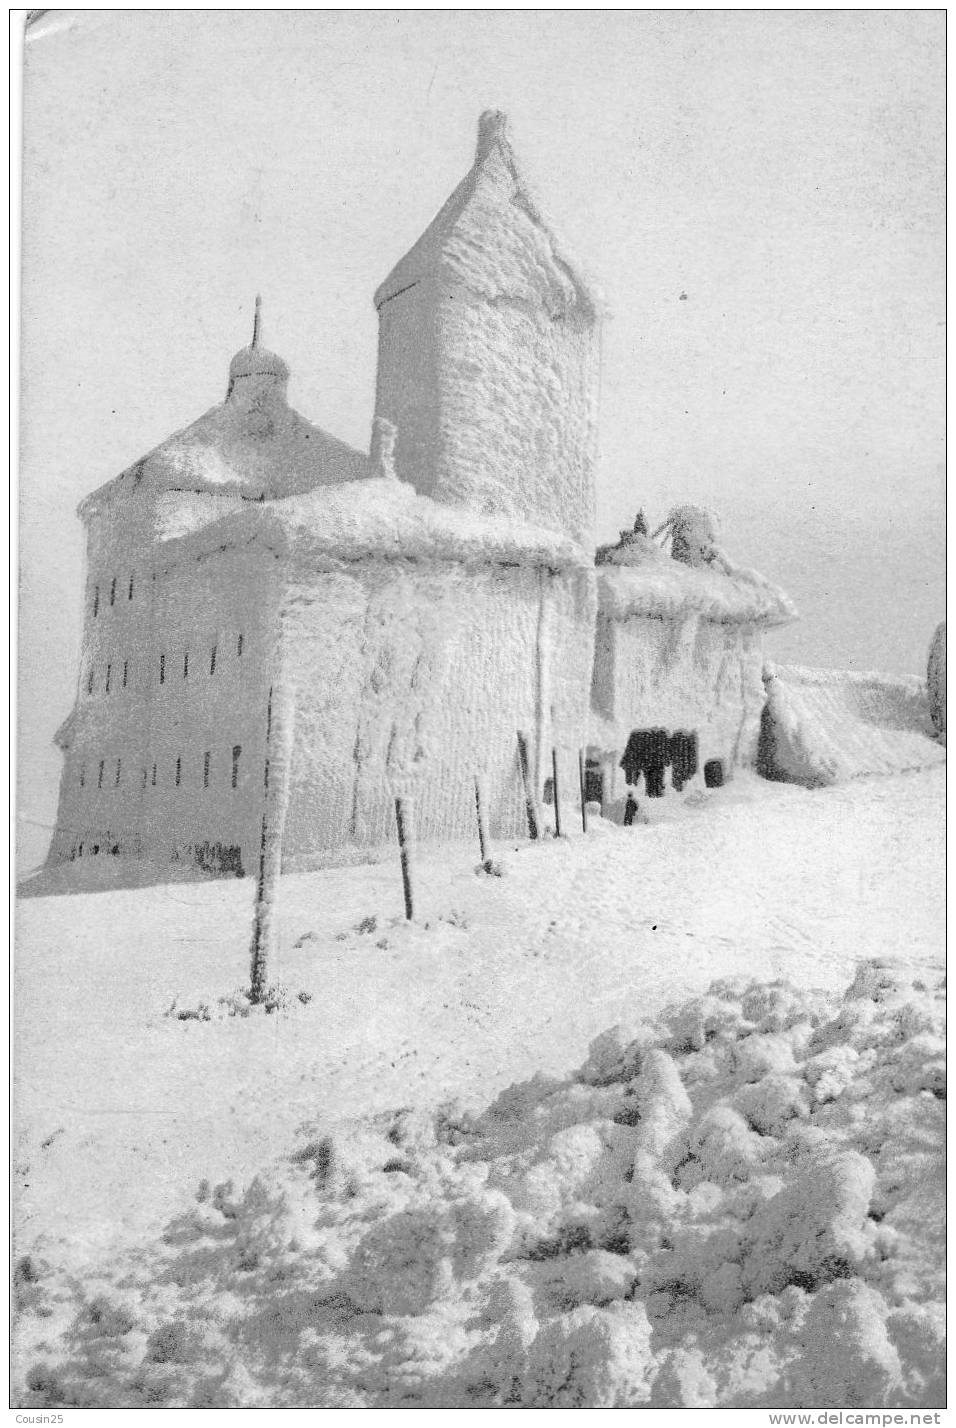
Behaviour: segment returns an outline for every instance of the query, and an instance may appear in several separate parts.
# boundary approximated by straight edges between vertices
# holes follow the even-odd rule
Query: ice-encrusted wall
[[[594,491],[600,310],[598,305],[540,213],[518,171],[500,114],[484,115],[474,167],[415,246],[398,265],[376,295],[380,326],[376,412],[397,426],[396,470],[423,494],[485,514],[503,514],[567,533],[586,546],[593,543]]]
[[[323,573],[298,569],[287,590],[283,611],[285,672],[295,691],[292,788],[285,828],[284,867],[302,867],[394,841],[394,794],[412,800],[414,836],[426,842],[476,838],[474,778],[480,776],[492,837],[511,837],[525,832],[525,810],[517,753],[516,731],[527,734],[539,796],[552,745],[557,745],[569,780],[586,733],[588,676],[594,611],[593,575],[587,570],[553,573],[544,567],[487,565],[468,568],[456,561],[373,560],[329,563]]]
[[[57,827],[49,863],[90,859],[148,860],[162,866],[174,862],[221,871],[250,871],[257,849],[266,716],[278,591],[276,554],[261,544],[200,548],[188,540],[155,543],[155,505],[144,499],[91,521],[84,643],[76,703],[58,738],[65,755]]]
[[[719,757],[726,767],[755,764],[765,692],[762,679],[763,658],[761,633],[753,623],[715,622],[695,613],[672,619],[635,615],[620,620],[602,612],[598,617],[592,701],[594,712],[592,743],[621,757],[631,730],[654,727],[698,732],[700,764]],[[619,768],[615,774],[615,792],[624,786]]]

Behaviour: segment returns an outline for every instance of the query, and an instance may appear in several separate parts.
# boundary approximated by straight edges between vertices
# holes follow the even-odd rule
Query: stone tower
[[[542,217],[519,172],[501,113],[491,111],[481,116],[475,164],[420,238],[374,295],[380,319],[376,414],[397,427],[396,472],[422,494],[486,514],[499,514],[560,531],[591,547],[593,540],[600,304]]]

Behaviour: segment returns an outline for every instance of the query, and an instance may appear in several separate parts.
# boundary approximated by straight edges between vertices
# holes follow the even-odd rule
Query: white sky
[[[598,499],[598,538],[611,538],[641,504],[656,524],[676,501],[700,501],[719,510],[727,550],[786,586],[804,619],[768,642],[772,657],[823,665],[921,672],[932,628],[943,615],[944,261],[943,219],[944,11],[260,11],[47,12],[27,40],[24,96],[19,751],[21,846],[26,867],[43,856],[55,813],[60,757],[50,740],[72,704],[81,630],[83,542],[75,507],[81,497],[224,396],[229,357],[249,339],[254,293],[264,294],[266,341],[292,365],[291,400],[311,421],[365,449],[374,399],[376,325],[371,294],[471,164],[478,113],[489,106],[508,111],[517,154],[555,223],[607,296]]]

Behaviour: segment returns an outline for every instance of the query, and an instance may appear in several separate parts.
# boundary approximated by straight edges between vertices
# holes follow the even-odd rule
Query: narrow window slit
[[[151,780],[151,784],[154,788],[157,783],[157,764],[154,762],[152,766]]]
[[[204,755],[204,761],[203,784],[204,788],[208,788],[209,784],[210,764],[211,755],[208,750]]]
[[[180,786],[181,780],[181,757],[177,757],[176,761],[175,776],[175,783],[177,787]]]
[[[232,765],[231,785],[234,790],[238,783],[239,761],[241,753],[241,745],[235,745],[232,751]]]
[[[109,662],[106,669],[105,692],[109,695],[111,682],[111,671],[112,667]]]
[[[214,675],[216,667],[217,647],[214,645],[211,652],[210,669],[210,675]]]
[[[122,684],[124,688],[127,687],[128,677],[128,661],[124,661],[123,666]]]
[[[130,577],[128,591],[128,600],[132,601],[134,592],[134,577],[132,574]]]
[[[99,588],[97,584],[94,588],[93,610],[92,612],[94,617],[98,616],[99,604],[99,597],[100,593]]]
[[[241,658],[243,651],[243,634],[239,633],[237,640],[237,656]]]
[[[121,759],[118,758],[116,764],[116,775],[115,780],[116,786],[119,786],[121,779]]]
[[[98,788],[102,790],[103,776],[104,774],[105,760],[101,760],[99,763],[98,782]]]
[[[189,668],[189,658],[188,651],[184,652],[183,667],[183,677],[184,679],[188,678]]]
[[[87,690],[88,694],[92,695],[94,686],[94,669],[91,667],[87,681]]]
[[[116,577],[113,577],[110,590],[110,604],[112,607],[115,603],[116,586],[117,582]]]
[[[160,654],[160,666],[159,681],[161,685],[165,682],[165,654]]]

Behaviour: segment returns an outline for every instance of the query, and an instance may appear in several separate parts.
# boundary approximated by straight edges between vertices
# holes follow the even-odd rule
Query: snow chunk
[[[811,1289],[820,1282],[847,1276],[865,1255],[869,1244],[866,1219],[877,1174],[871,1162],[856,1151],[848,1151],[815,1158],[795,1181],[755,1211],[752,1229],[754,1244],[743,1265],[744,1283],[751,1298],[762,1293],[779,1293],[791,1282]]]
[[[525,1407],[570,1408],[597,1408],[632,1407],[649,1399],[649,1373],[654,1363],[650,1346],[651,1328],[643,1306],[631,1303],[603,1309],[582,1307],[545,1325],[532,1345],[521,1399]]]

